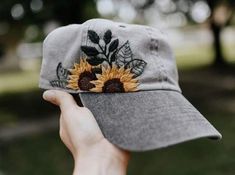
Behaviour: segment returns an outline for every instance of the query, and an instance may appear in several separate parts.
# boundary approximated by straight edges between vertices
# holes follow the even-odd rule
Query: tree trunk
[[[222,50],[221,36],[222,26],[212,21],[210,26],[212,31],[214,41],[213,42],[214,58],[214,62],[212,63],[216,66],[217,66],[221,67],[226,65],[226,63]]]

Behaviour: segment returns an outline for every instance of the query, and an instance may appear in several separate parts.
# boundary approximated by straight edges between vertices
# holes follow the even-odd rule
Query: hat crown
[[[218,132],[183,96],[178,85],[178,75],[175,60],[170,47],[163,32],[157,29],[145,26],[119,23],[101,19],[93,19],[79,25],[77,24],[58,28],[49,34],[44,41],[43,46],[43,58],[39,86],[44,89],[57,89],[73,93],[78,93],[82,103],[85,107],[91,110],[104,136],[112,143],[126,150],[142,151],[165,147],[171,145],[185,141],[203,137],[209,137],[222,138]],[[132,92],[139,91],[132,93],[118,93],[121,92]],[[92,92],[104,92],[102,93],[90,93]]]
[[[54,65],[49,67],[54,74],[50,74],[49,82],[53,87],[60,88],[64,88],[68,91],[72,92],[89,91],[93,88],[94,92],[109,92],[110,88],[115,93],[114,89],[122,85],[123,91],[150,90],[162,89],[180,91],[178,83],[178,75],[175,60],[171,49],[166,39],[165,35],[161,30],[146,26],[140,25],[128,24],[102,19],[91,19],[80,25],[71,25],[59,28],[52,32],[44,41],[44,62],[48,59],[46,67],[53,64]],[[83,58],[87,63],[82,66],[100,67],[101,70],[108,69],[110,72],[105,74],[101,73],[101,77],[107,81],[100,84],[94,81],[94,85],[86,85],[87,89],[81,84],[79,85],[75,84],[78,79],[79,78],[71,80],[75,76],[68,75],[72,73],[69,69],[74,71],[74,74],[78,74],[79,70],[75,71],[74,64],[79,64]],[[109,88],[105,87],[105,84],[109,79],[120,79],[119,85],[113,83]],[[99,80],[98,76],[93,79],[91,74],[89,77],[80,81],[87,83],[87,80]],[[44,77],[45,71],[41,70],[41,77]],[[82,69],[90,71],[88,68],[79,68]],[[98,88],[94,86],[103,86]],[[119,92],[120,88],[115,92]],[[118,70],[122,68],[125,70]],[[123,78],[129,76],[129,78]]]

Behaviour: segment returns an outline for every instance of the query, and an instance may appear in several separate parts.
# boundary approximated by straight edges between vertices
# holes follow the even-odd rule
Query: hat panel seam
[[[151,55],[156,57],[158,58],[160,57],[159,53],[160,47],[159,49],[160,45],[159,42],[160,42],[158,38],[155,37],[153,33],[153,29],[150,27],[146,27],[147,33],[150,39],[150,53]],[[157,65],[157,69],[158,69],[160,73],[159,76],[162,78],[159,78],[159,82],[160,81],[168,82],[168,74],[166,70],[165,66],[160,59],[156,59],[157,64],[155,65]],[[162,88],[168,88],[163,84],[162,84]]]

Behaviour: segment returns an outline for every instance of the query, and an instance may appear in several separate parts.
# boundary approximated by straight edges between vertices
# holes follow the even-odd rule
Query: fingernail
[[[43,94],[43,99],[48,101],[53,100],[55,93],[54,92],[49,90],[50,91],[45,91]]]

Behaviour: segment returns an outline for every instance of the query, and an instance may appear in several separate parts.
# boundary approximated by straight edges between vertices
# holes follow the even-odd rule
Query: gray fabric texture
[[[105,137],[113,143],[122,148],[129,150],[142,151],[164,147],[185,141],[203,137],[207,137],[222,138],[218,131],[181,95],[181,90],[178,84],[178,74],[174,57],[166,36],[161,30],[146,26],[120,23],[102,19],[92,19],[82,24],[75,24],[61,27],[51,32],[46,38],[43,44],[43,58],[40,76],[39,87],[43,89],[56,89],[65,91],[71,93],[79,93],[83,104],[91,110],[95,117]],[[119,44],[119,48],[129,41],[128,49],[131,49],[132,59],[139,59],[146,62],[143,73],[137,77],[139,83],[137,92],[119,93],[93,93],[93,92],[71,89],[64,85],[63,82],[67,83],[67,77],[63,75],[64,71],[59,73],[63,76],[58,76],[58,66],[60,62],[64,70],[69,70],[73,68],[74,63],[78,63],[87,55],[81,50],[81,46],[95,47],[98,51],[99,49],[96,44],[89,39],[88,34],[89,29],[95,31],[99,36],[99,38],[104,38],[105,31],[110,30],[112,33],[112,41],[118,38]],[[52,83],[54,80],[58,83],[55,87]]]
[[[204,137],[208,137],[217,139],[222,138],[220,134],[181,94],[175,91],[159,90],[154,91],[146,91],[131,93],[114,93],[116,94],[107,93],[102,95],[95,93],[82,93],[80,96],[84,105],[89,108],[95,117],[105,137],[114,144],[124,149],[135,151],[145,151],[164,147],[191,140]]]
[[[161,30],[146,26],[129,24],[117,23],[112,21],[101,19],[92,19],[80,25],[70,25],[58,28],[50,33],[46,38],[43,44],[43,59],[39,82],[39,86],[43,89],[57,89],[73,93],[84,92],[80,90],[74,90],[51,86],[50,81],[57,79],[56,70],[57,64],[61,61],[64,68],[71,69],[74,63],[79,63],[80,59],[86,55],[80,50],[81,45],[96,46],[90,42],[87,37],[87,31],[92,29],[97,32],[100,36],[102,38],[105,31],[109,29],[112,33],[114,39],[119,39],[119,45],[121,45],[128,41],[129,41],[131,49],[133,54],[133,58],[145,60],[147,64],[142,75],[138,77],[139,83],[138,90],[146,90],[165,89],[181,91],[178,82],[178,75],[174,57],[166,36]]]

